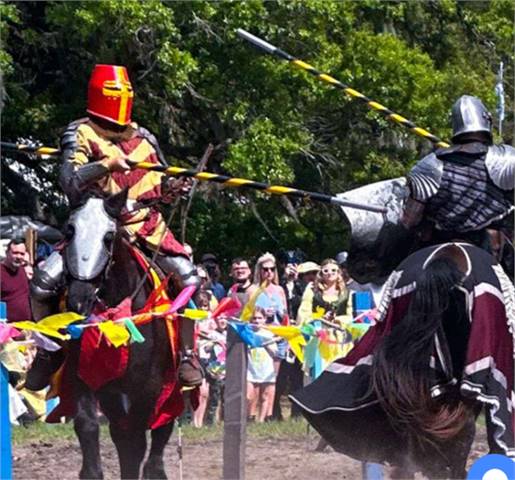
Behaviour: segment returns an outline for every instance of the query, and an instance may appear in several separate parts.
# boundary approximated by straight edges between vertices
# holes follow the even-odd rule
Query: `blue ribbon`
[[[83,332],[83,329],[78,327],[78,326],[71,324],[72,325],[68,325],[66,330],[70,335],[72,339],[79,339],[81,336]]]

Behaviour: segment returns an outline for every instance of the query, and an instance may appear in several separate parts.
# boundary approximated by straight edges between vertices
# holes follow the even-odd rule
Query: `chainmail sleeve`
[[[59,180],[60,185],[72,205],[77,204],[85,190],[94,183],[106,175],[109,171],[107,167],[99,162],[90,162],[91,152],[80,128],[87,120],[78,120],[68,125],[60,140],[60,145],[62,154],[62,162]]]

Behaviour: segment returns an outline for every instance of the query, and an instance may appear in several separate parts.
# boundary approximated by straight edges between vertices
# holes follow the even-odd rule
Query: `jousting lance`
[[[430,141],[438,147],[449,147],[449,144],[443,141],[439,138],[428,131],[416,125],[411,121],[399,114],[392,111],[385,106],[369,98],[363,94],[329,75],[318,70],[304,61],[293,56],[288,53],[239,27],[237,34],[257,47],[264,51],[288,62],[301,69],[306,71],[320,80],[342,90],[351,98],[360,100],[373,110],[377,111],[389,120],[394,122],[400,125],[414,133]]]
[[[216,182],[226,187],[241,187],[250,188],[274,195],[283,195],[308,201],[314,201],[375,212],[380,213],[386,213],[387,209],[382,206],[363,204],[346,200],[338,197],[321,193],[307,191],[285,186],[277,186],[242,178],[231,177],[214,173],[204,172],[179,167],[158,165],[147,162],[139,162],[137,163],[131,163],[132,167],[148,170],[161,172],[165,174],[177,177],[187,177],[196,179],[200,181]],[[48,147],[38,147],[20,144],[1,142],[1,149],[12,150],[27,154],[54,156],[60,155],[60,150]]]

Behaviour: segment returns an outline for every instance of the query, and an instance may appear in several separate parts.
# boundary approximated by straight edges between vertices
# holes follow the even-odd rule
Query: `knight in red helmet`
[[[87,112],[94,117],[106,120],[117,125],[125,126],[131,123],[131,117],[134,93],[125,67],[112,65],[101,65],[95,66],[90,79],[88,87],[88,99]]]
[[[131,239],[139,244],[143,250],[151,254],[157,251],[156,262],[166,274],[171,274],[172,288],[177,292],[190,285],[199,286],[200,282],[195,268],[184,249],[167,227],[156,203],[164,198],[172,199],[188,191],[191,185],[187,179],[172,179],[159,172],[131,169],[131,165],[142,161],[167,166],[156,139],[149,131],[131,120],[134,92],[125,67],[113,65],[96,65],[92,73],[88,88],[87,117],[70,123],[61,138],[62,164],[60,176],[60,183],[72,206],[77,205],[86,193],[114,194],[128,188],[127,208],[124,217],[124,227]],[[47,260],[44,267],[36,271],[31,286],[31,297],[34,319],[37,321],[51,313],[50,306],[61,291],[63,280],[63,261],[60,253],[54,252]],[[179,377],[184,386],[196,386],[202,382],[202,373],[193,351],[193,323],[187,320],[181,327],[181,363],[179,369]],[[45,387],[56,366],[49,354],[41,351],[27,378],[27,389],[39,390]],[[137,202],[138,208],[133,208]]]

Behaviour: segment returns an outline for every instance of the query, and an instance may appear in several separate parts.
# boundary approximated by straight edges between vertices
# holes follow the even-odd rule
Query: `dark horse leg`
[[[465,479],[467,475],[466,468],[467,459],[475,436],[475,423],[478,411],[473,411],[471,408],[464,425],[460,432],[451,438],[434,445],[435,447],[420,451],[412,440],[411,443],[410,451],[415,454],[410,464],[409,460],[404,466],[393,471],[399,476],[392,474],[392,478],[414,478],[415,472],[420,470],[423,474],[429,478],[453,479]]]
[[[120,467],[120,477],[123,479],[138,479],[140,475],[141,464],[144,458],[146,451],[146,427],[147,409],[133,405],[127,412],[127,405],[122,394],[118,393],[100,392],[98,396],[103,411],[109,421],[110,434],[117,450]]]
[[[469,454],[474,440],[476,428],[476,419],[481,408],[476,408],[476,410],[469,418],[463,429],[456,438],[450,445],[451,452],[449,456],[450,462],[450,478],[455,479],[465,479],[467,476],[466,465]]]
[[[143,470],[143,477],[146,479],[167,479],[166,472],[165,472],[163,459],[164,449],[173,431],[174,423],[170,421],[170,423],[151,431],[151,436],[152,440],[150,453]]]
[[[80,471],[79,478],[84,479],[103,479],[103,474],[101,465],[99,441],[99,425],[97,415],[97,401],[92,391],[88,389],[82,384],[77,393],[77,412],[74,418],[74,428],[80,443],[83,458],[82,467]]]

